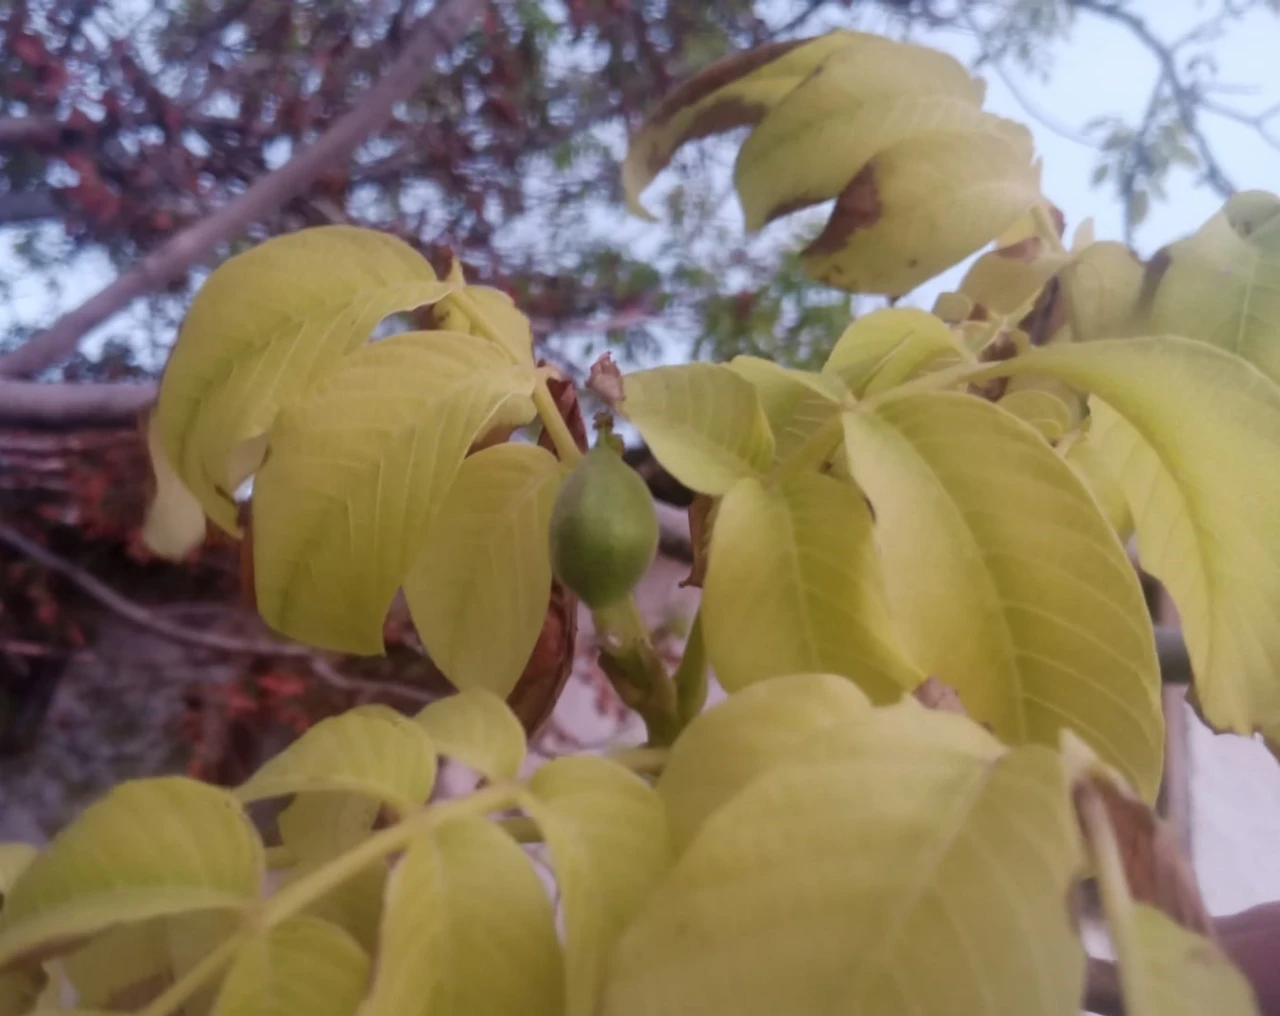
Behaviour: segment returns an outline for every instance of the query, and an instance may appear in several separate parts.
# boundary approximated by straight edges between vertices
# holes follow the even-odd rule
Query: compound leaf
[[[1134,328],[1142,334],[1173,334],[1204,340],[1249,360],[1273,380],[1280,381],[1280,198],[1266,192],[1248,191],[1230,197],[1221,211],[1192,236],[1169,246],[1153,258],[1145,282],[1144,300],[1139,302]]]
[[[837,413],[845,397],[844,386],[835,378],[779,365],[772,361],[748,355],[738,355],[725,366],[743,377],[755,388],[763,412],[775,439],[775,462],[786,462],[820,427]]]
[[[823,367],[823,373],[839,377],[855,395],[861,397],[894,387],[922,370],[974,359],[953,332],[936,316],[914,308],[889,308],[875,311],[854,321],[838,339]]]
[[[342,357],[366,342],[379,321],[393,313],[432,303],[451,291],[454,284],[438,281],[428,263],[407,244],[382,232],[344,226],[327,226],[271,238],[228,260],[212,273],[194,299],[166,367],[158,398],[157,421],[167,459],[212,519],[227,532],[238,533],[234,493],[261,461],[261,445],[233,467],[232,456],[245,442],[267,432],[279,407],[301,392]]]
[[[358,707],[336,716],[329,717],[312,726],[294,743],[263,765],[236,793],[240,800],[247,802],[265,798],[318,791],[339,791],[363,795],[389,806],[404,814],[422,804],[429,796],[436,777],[437,762],[436,747],[424,729],[409,718],[382,708]]]
[[[539,826],[549,848],[563,907],[567,1016],[590,1016],[595,1013],[598,995],[613,946],[670,865],[670,847],[663,805],[656,792],[637,776],[615,764],[599,758],[580,756],[554,759],[534,773],[522,804]]]
[[[984,130],[920,135],[890,146],[859,171],[841,193],[825,230],[802,252],[802,265],[816,279],[849,292],[900,296],[981,248],[1040,199],[1039,165],[1033,162],[1030,132],[1018,125],[991,117]]]
[[[340,651],[378,654],[383,651],[382,625],[394,594],[423,549],[428,528],[473,440],[499,424],[520,425],[532,419],[533,370],[512,364],[507,353],[494,344],[452,332],[404,333],[369,345],[352,354],[309,393],[280,412],[271,433],[271,454],[256,480],[253,502],[255,579],[258,608],[264,619],[282,633],[316,646]]]
[[[537,445],[504,443],[477,452],[464,460],[427,534],[423,549],[405,580],[404,590],[410,612],[432,660],[456,688],[484,688],[505,697],[522,674],[544,621],[552,579],[548,535],[552,509],[565,471],[554,455]]]
[[[774,463],[775,442],[755,388],[747,379],[723,364],[693,363],[684,365],[659,367],[627,374],[623,380],[623,395],[618,410],[638,429],[656,458],[676,479],[697,492],[720,495],[742,477],[762,474]]]
[[[1057,744],[1062,727],[1075,729],[1109,762],[1121,769],[1150,802],[1158,788],[1163,758],[1162,717],[1153,633],[1138,579],[1119,540],[1072,469],[1031,429],[985,400],[955,393],[933,393],[892,398],[874,411],[845,413],[845,441],[851,472],[872,503],[892,610],[918,666],[957,690],[966,710],[1007,742]]]
[[[112,925],[197,910],[245,908],[258,900],[264,866],[263,848],[255,830],[235,798],[226,791],[178,776],[125,782],[83,812],[23,871],[8,894],[0,922],[0,967],[26,956],[67,951],[84,939]]]
[[[563,1011],[563,967],[551,904],[529,858],[507,834],[487,820],[467,817],[447,822],[415,838],[388,881],[378,967],[368,1000],[360,1009],[360,1016],[463,1016],[482,1013],[519,1013],[534,1016],[559,1016]]]
[[[1280,738],[1280,631],[1274,621],[1280,609],[1280,532],[1274,524],[1274,506],[1280,503],[1280,390],[1249,363],[1208,343],[1175,337],[1137,338],[1048,346],[981,371],[978,377],[1020,373],[1050,375],[1090,392],[1114,412],[1097,414],[1090,437],[1131,507],[1142,567],[1162,582],[1175,600],[1192,665],[1198,706],[1211,726],[1244,734],[1260,731],[1274,742]]]
[[[527,744],[524,729],[504,700],[493,693],[480,690],[464,690],[427,705],[417,716],[415,721],[426,730],[440,753],[461,762],[491,779],[515,779],[525,758]]]
[[[346,932],[315,917],[297,916],[286,920],[242,945],[227,973],[212,1016],[353,1016],[366,987],[370,965],[368,956]]]
[[[726,494],[717,509],[701,608],[708,657],[720,683],[731,692],[767,678],[796,673],[833,673],[851,678],[875,701],[889,701],[922,678],[897,647],[884,596],[883,582],[866,501],[854,487],[828,476],[804,471],[769,485],[754,479],[743,479]]]
[[[1024,1013],[1066,1016],[1078,1014],[1085,955],[1067,910],[1068,893],[1083,863],[1062,764],[1054,752],[1039,746],[1016,749],[998,758],[959,752],[917,738],[896,746],[890,737],[871,751],[833,760],[781,765],[755,780],[711,816],[618,945],[600,1011],[605,1016],[693,1016],[854,1013],[900,1016]],[[972,728],[968,721],[915,708],[916,717],[931,715]]]
[[[630,141],[622,169],[622,178],[627,204],[633,213],[648,220],[653,218],[638,198],[684,142],[759,122],[767,110],[783,98],[831,54],[844,47],[879,37],[839,30],[817,38],[774,43],[718,61],[682,83],[656,107]]]

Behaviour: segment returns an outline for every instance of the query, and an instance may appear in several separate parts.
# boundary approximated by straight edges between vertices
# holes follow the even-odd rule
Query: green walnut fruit
[[[649,569],[655,557],[659,538],[659,527],[652,497],[643,479],[608,446],[597,446],[584,455],[561,487],[554,506],[550,529],[550,546],[553,571],[558,580],[592,609],[607,607],[624,599]]]

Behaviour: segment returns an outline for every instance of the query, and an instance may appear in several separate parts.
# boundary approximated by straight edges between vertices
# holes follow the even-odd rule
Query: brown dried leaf
[[[578,600],[558,582],[553,581],[548,608],[540,634],[524,670],[507,700],[508,705],[520,721],[531,741],[550,717],[573,669],[578,625]]]
[[[624,397],[623,376],[611,354],[606,352],[593,363],[589,371],[586,387],[612,410],[617,411],[621,405]]]
[[[711,536],[712,516],[718,500],[706,494],[696,494],[688,509],[688,513],[692,559],[690,572],[687,578],[681,581],[680,586],[702,588],[705,577]]]
[[[936,677],[930,676],[914,690],[913,697],[928,709],[968,716],[967,712],[956,690]]]
[[[1077,795],[1083,790],[1096,793],[1104,804],[1118,843],[1131,896],[1137,901],[1157,908],[1176,923],[1198,934],[1214,937],[1214,925],[1204,903],[1191,865],[1181,852],[1169,827],[1143,803],[1125,792],[1113,781],[1095,772],[1081,778],[1085,786],[1077,786]]]
[[[575,384],[570,379],[548,378],[547,383],[561,416],[565,421],[572,436],[580,451],[587,451],[587,436],[585,423]],[[554,442],[545,430],[539,435],[538,444],[555,454]],[[545,366],[545,361],[540,361],[538,367]]]

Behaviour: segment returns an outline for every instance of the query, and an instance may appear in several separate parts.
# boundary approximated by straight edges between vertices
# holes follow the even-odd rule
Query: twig
[[[0,522],[0,541],[37,564],[66,578],[101,605],[134,625],[180,643],[224,653],[285,657],[305,660],[316,678],[340,690],[379,694],[397,694],[424,704],[436,697],[426,689],[400,683],[373,681],[343,675],[326,659],[310,647],[274,639],[251,639],[221,634],[176,623],[123,596],[77,565],[35,542],[7,524]]]
[[[236,237],[254,221],[303,191],[328,168],[348,158],[357,146],[389,120],[396,104],[411,94],[438,55],[454,46],[486,0],[439,0],[417,26],[401,54],[360,103],[335,122],[323,136],[284,165],[257,180],[251,187],[216,213],[177,234],[84,303],[10,353],[0,357],[0,375],[23,377],[32,375],[73,353],[85,334],[120,311],[132,301],[176,279],[207,257],[217,246]]]
[[[49,383],[17,381],[0,378],[0,424],[68,425],[75,424],[129,422],[155,401],[157,385],[151,382],[87,383]]]
[[[1236,192],[1236,188],[1224,171],[1196,122],[1196,97],[1191,88],[1181,78],[1174,55],[1174,47],[1164,43],[1153,33],[1145,21],[1127,8],[1105,0],[1073,0],[1073,7],[1087,11],[1125,26],[1158,61],[1163,81],[1168,83],[1179,119],[1196,148],[1204,171],[1204,179],[1221,197],[1227,198]],[[1162,83],[1158,80],[1155,87],[1159,89]]]
[[[1087,957],[1085,991],[1083,1002],[1083,1009],[1099,1016],[1124,1016],[1125,1006],[1117,969],[1113,962],[1093,957]]]

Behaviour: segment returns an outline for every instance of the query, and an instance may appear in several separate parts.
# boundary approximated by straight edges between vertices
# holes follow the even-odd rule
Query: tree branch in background
[[[48,384],[0,379],[0,425],[70,426],[92,424],[102,425],[126,422],[134,418],[154,402],[158,387],[155,382],[121,382]]]
[[[0,542],[38,565],[62,576],[103,607],[131,624],[178,643],[221,653],[292,658],[306,661],[313,676],[339,690],[375,694],[396,694],[421,703],[429,702],[434,696],[426,689],[394,682],[370,681],[343,675],[321,654],[309,647],[272,638],[250,638],[224,634],[177,623],[120,594],[79,566],[27,537],[7,524],[0,522]]]
[[[134,300],[182,276],[214,251],[217,246],[234,238],[255,221],[305,190],[326,170],[348,158],[363,141],[390,120],[395,105],[412,94],[438,55],[452,49],[488,0],[439,0],[413,31],[400,55],[360,102],[334,123],[318,140],[282,166],[264,176],[220,210],[179,233],[85,302],[0,360],[0,375],[29,377],[71,355],[87,332],[119,312]]]

